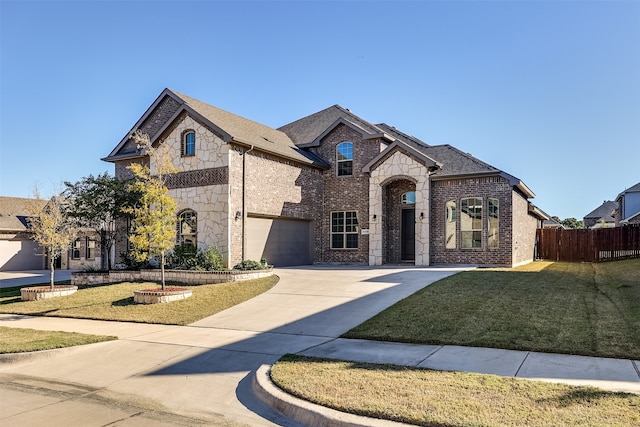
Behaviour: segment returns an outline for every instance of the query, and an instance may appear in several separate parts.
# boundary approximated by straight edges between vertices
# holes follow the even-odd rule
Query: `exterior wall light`
[[[239,211],[237,211],[235,215],[235,220],[239,220],[242,216],[242,213]]]

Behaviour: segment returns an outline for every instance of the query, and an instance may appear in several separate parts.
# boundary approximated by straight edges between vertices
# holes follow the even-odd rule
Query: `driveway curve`
[[[100,426],[118,422],[120,426],[161,425],[162,416],[173,417],[166,424],[185,424],[272,426],[293,426],[297,424],[257,400],[251,391],[250,377],[262,364],[271,364],[287,353],[298,353],[329,342],[377,313],[429,284],[466,268],[423,268],[344,266],[306,266],[276,269],[280,282],[268,292],[236,306],[187,326],[148,325],[131,323],[0,315],[0,325],[28,328],[117,335],[120,340],[77,348],[72,351],[53,353],[45,359],[0,364],[0,425],[63,426]],[[99,412],[95,407],[100,402],[105,403]]]

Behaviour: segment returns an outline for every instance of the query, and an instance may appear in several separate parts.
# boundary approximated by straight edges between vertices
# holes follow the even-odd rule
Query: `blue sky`
[[[552,216],[580,218],[640,180],[640,1],[234,1],[0,1],[0,196],[31,197],[36,185],[45,196],[63,189],[62,183],[113,170],[113,165],[101,162],[166,86],[244,117],[276,128],[337,103],[372,123],[384,122],[433,145],[450,144],[523,180],[538,195],[531,201]]]

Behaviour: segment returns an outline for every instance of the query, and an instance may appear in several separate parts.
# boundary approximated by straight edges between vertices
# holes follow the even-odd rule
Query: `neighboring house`
[[[43,257],[39,255],[39,248],[37,243],[33,240],[31,235],[28,230],[29,205],[38,202],[34,199],[8,197],[0,196],[0,271],[27,270],[35,270],[42,269],[44,265]],[[41,201],[40,203],[43,207],[47,201]]]
[[[177,244],[192,244],[201,247],[216,246],[223,255],[227,265],[232,266],[244,259],[264,259],[277,266],[317,263],[357,263],[373,265],[407,263],[419,266],[438,264],[518,265],[533,260],[536,229],[546,217],[528,201],[535,195],[521,180],[449,145],[431,146],[386,124],[373,124],[336,105],[275,129],[225,111],[166,88],[104,160],[114,163],[116,177],[132,176],[127,166],[136,161],[149,164],[150,160],[130,137],[138,129],[148,134],[153,146],[170,154],[179,172],[166,182],[178,206]],[[127,248],[121,243],[115,252],[121,254]]]
[[[640,183],[638,183],[619,194],[616,199],[618,205],[616,210],[614,213],[615,222],[616,226],[631,224],[640,224]]]
[[[614,212],[618,207],[618,203],[605,200],[602,205],[601,205],[583,217],[584,228],[607,228],[615,226],[615,221],[613,216]]]
[[[47,200],[41,200],[0,196],[0,271],[37,270],[48,268],[48,264],[39,245],[35,242],[29,228],[29,206],[37,203],[42,209],[46,204]],[[56,260],[55,268],[66,269],[80,269],[90,267],[100,268],[100,249],[96,242],[97,235],[94,230],[86,229],[78,230],[77,237],[72,244],[71,248],[61,257]]]

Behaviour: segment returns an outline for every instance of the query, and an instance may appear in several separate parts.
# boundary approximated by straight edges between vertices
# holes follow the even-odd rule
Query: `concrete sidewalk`
[[[0,425],[87,426],[114,423],[123,426],[154,425],[214,425],[287,426],[310,425],[311,420],[288,413],[284,415],[256,397],[251,382],[261,367],[272,365],[285,353],[376,363],[388,363],[434,369],[467,371],[595,386],[610,390],[640,393],[639,361],[452,346],[430,346],[341,339],[342,334],[387,307],[433,282],[461,270],[436,268],[307,267],[276,270],[281,279],[277,286],[258,297],[188,326],[156,325],[0,314],[0,326],[118,335],[120,340],[42,353],[30,359],[6,358],[0,368]],[[327,411],[322,408],[307,410],[296,400],[292,405],[321,425],[328,425]],[[374,425],[370,419],[352,425]]]

